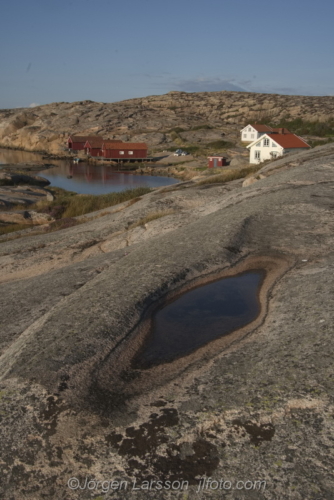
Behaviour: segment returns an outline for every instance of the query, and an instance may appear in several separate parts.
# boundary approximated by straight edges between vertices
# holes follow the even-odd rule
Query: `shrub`
[[[63,218],[73,217],[100,210],[132,199],[144,195],[152,190],[149,188],[142,187],[116,193],[115,192],[102,195],[80,195],[70,198],[69,202],[62,216]]]
[[[8,224],[6,225],[0,226],[0,235],[8,234],[13,232],[18,231],[25,229],[28,229],[32,227],[31,225],[23,224]]]
[[[153,212],[149,213],[144,217],[140,219],[136,222],[132,224],[127,228],[129,229],[133,229],[139,226],[141,226],[149,222],[171,214],[175,213],[175,210],[171,209],[167,209],[161,211]]]
[[[296,118],[292,120],[287,118],[287,117],[277,124],[269,120],[262,120],[259,122],[270,126],[276,128],[286,128],[290,130],[290,132],[294,133],[298,135],[311,135],[319,137],[327,137],[334,136],[334,119],[329,119],[325,122],[303,120],[302,118]]]
[[[219,183],[223,183],[238,179],[243,178],[260,170],[264,166],[263,165],[257,165],[243,168],[239,170],[235,169],[229,169],[222,173],[217,175],[214,175],[208,178],[202,180],[198,183],[199,185],[206,184]]]
[[[225,149],[230,148],[234,146],[234,144],[228,141],[221,140],[217,140],[217,141],[210,142],[206,144],[206,147],[214,149]]]
[[[204,125],[199,125],[191,128],[191,131],[195,131],[203,129],[212,129],[213,127],[207,124],[202,124]]]

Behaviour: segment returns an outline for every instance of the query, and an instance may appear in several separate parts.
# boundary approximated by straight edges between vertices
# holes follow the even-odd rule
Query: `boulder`
[[[237,155],[230,161],[230,167],[244,167],[249,166],[249,162],[248,157]]]
[[[45,186],[51,184],[48,180],[40,176],[33,176],[22,174],[15,173],[1,172],[0,175],[0,184],[11,185],[15,185],[26,184],[38,186]]]
[[[0,212],[0,222],[14,224],[28,224],[26,225],[35,224],[45,224],[56,220],[48,214],[36,212],[36,211],[14,211],[12,212]]]

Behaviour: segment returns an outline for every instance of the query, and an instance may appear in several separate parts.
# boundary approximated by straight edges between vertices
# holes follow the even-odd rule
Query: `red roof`
[[[103,144],[102,149],[112,149],[133,150],[142,150],[142,149],[146,150],[148,149],[147,144],[143,143],[126,143],[119,141],[120,142],[109,141],[105,141]]]
[[[310,146],[302,139],[296,135],[291,133],[287,134],[270,134],[269,137],[282,147],[285,149],[296,148],[309,148]]]
[[[252,127],[259,132],[272,132],[273,130],[272,128],[266,125],[260,124],[251,124]]]
[[[272,129],[273,133],[286,134],[290,134],[291,132],[286,128],[274,128]]]
[[[94,138],[88,139],[85,143],[84,147],[87,148],[87,147],[96,148],[101,148],[103,143],[104,143],[105,139],[102,138],[104,137],[96,137]]]
[[[72,142],[84,142],[88,140],[100,139],[100,137],[98,136],[88,136],[90,135],[84,136],[70,135],[68,139],[69,141],[71,138]]]

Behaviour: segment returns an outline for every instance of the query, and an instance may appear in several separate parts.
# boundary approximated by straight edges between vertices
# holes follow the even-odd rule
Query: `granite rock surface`
[[[302,500],[331,499],[334,491],[333,423],[334,407],[333,392],[334,200],[334,145],[330,145],[274,161],[262,168],[255,183],[242,188],[243,180],[202,185],[195,180],[155,190],[133,203],[126,203],[88,216],[84,224],[49,234],[2,237],[0,245],[0,287],[1,335],[0,340],[1,498],[38,500],[43,498],[71,500],[96,498],[153,499],[281,499]],[[209,343],[186,357],[145,370],[133,368],[131,361],[143,343],[155,310],[181,293],[219,277],[230,276],[251,269],[264,269],[266,276],[259,295],[262,311],[256,320],[239,331]],[[143,225],[135,223],[147,215],[160,210],[161,217]],[[200,481],[204,476],[218,482],[218,490]],[[166,481],[174,482],[174,490],[169,490]],[[148,491],[146,480],[165,483],[152,483]]]

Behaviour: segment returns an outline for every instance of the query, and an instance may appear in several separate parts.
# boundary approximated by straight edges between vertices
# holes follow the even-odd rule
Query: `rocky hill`
[[[52,153],[61,153],[69,133],[96,134],[111,138],[147,142],[151,148],[164,148],[175,147],[184,144],[189,145],[210,143],[222,139],[236,143],[239,139],[239,130],[250,121],[267,120],[279,122],[283,119],[301,118],[305,120],[322,122],[334,118],[334,97],[296,96],[225,91],[196,93],[170,92],[165,95],[139,98],[113,103],[102,103],[87,101],[70,103],[60,102],[31,108],[4,110],[0,110],[0,146],[23,148],[30,151],[46,151]]]
[[[249,184],[241,179],[224,184],[214,175],[208,184],[199,179],[159,189],[129,202],[85,216],[81,224],[55,233],[9,235],[0,239],[1,278],[0,295],[0,416],[1,422],[0,497],[5,500],[120,498],[127,500],[199,499],[315,500],[332,498],[334,489],[333,431],[334,427],[333,359],[334,287],[334,144],[276,160],[262,168]],[[258,299],[262,309],[258,317],[247,326],[171,362],[145,369],[132,366],[131,360],[140,349],[154,311],[179,294],[214,279],[260,268],[266,273]],[[149,491],[133,486],[147,480],[180,482],[173,492],[153,484]],[[196,493],[203,475],[224,485],[224,491],[212,488]],[[126,482],[122,491],[110,484],[111,480]],[[188,481],[189,489],[181,489],[181,481]]]

